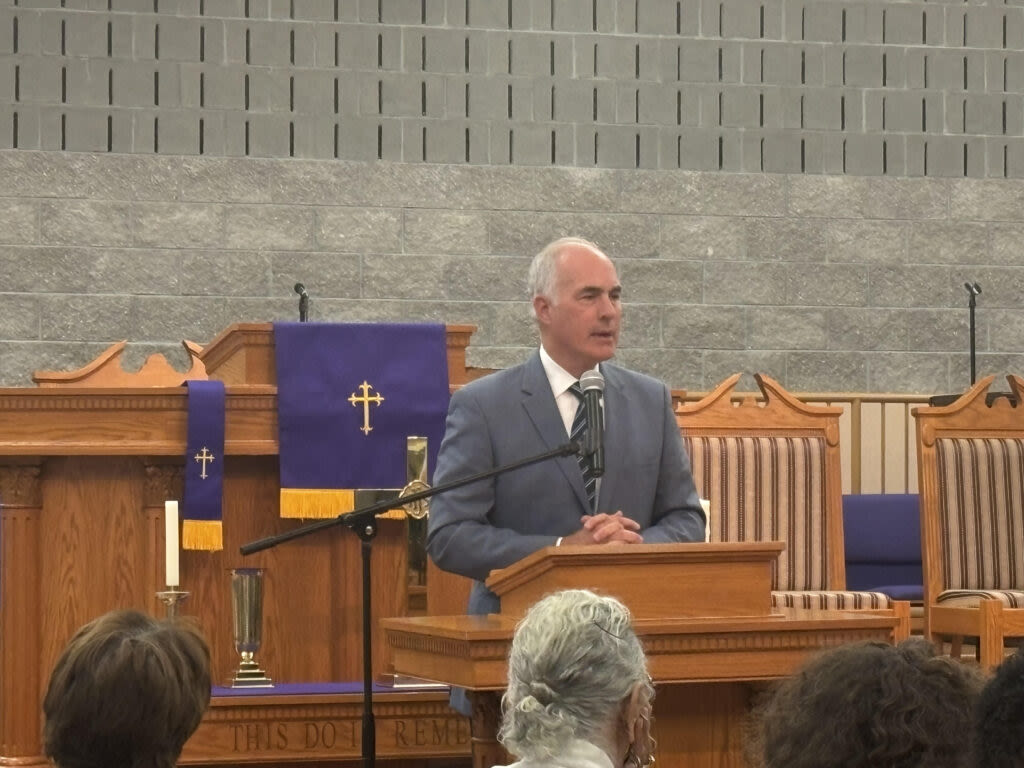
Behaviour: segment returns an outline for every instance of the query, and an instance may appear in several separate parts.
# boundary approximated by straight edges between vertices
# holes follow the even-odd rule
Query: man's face
[[[620,287],[615,267],[606,256],[584,245],[568,245],[562,249],[557,259],[557,277],[553,297],[536,296],[534,306],[540,329],[542,343],[551,357],[570,373],[577,376],[613,356],[616,349],[621,322]]]

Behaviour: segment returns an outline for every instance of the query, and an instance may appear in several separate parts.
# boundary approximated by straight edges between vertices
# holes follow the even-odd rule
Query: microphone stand
[[[973,386],[976,382],[976,326],[975,322],[976,302],[976,298],[981,292],[980,286],[977,282],[971,283],[967,281],[964,285],[969,295],[969,340],[970,362],[970,385]]]
[[[303,283],[296,283],[294,287],[295,293],[299,295],[299,322],[308,322],[308,318],[310,297]]]
[[[375,724],[372,708],[372,645],[371,588],[371,546],[378,529],[377,516],[395,507],[425,499],[472,483],[554,458],[576,455],[583,450],[577,442],[571,442],[543,453],[430,488],[401,496],[398,500],[388,499],[329,519],[319,520],[279,534],[263,538],[243,545],[240,549],[241,555],[249,555],[323,530],[345,525],[358,536],[361,542],[362,582],[362,628],[363,706],[361,751],[363,768],[373,768],[375,764]]]

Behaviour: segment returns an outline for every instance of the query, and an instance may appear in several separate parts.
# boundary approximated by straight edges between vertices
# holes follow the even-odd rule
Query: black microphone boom
[[[603,376],[598,370],[594,369],[583,374],[580,379],[580,386],[583,392],[584,410],[587,425],[584,444],[584,451],[590,462],[593,477],[601,477],[604,471],[603,428],[603,412],[601,406],[601,398],[605,384]]]

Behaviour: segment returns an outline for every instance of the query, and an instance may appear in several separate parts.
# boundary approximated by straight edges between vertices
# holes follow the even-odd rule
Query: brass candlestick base
[[[273,687],[273,682],[259,666],[257,662],[253,659],[253,653],[243,652],[241,654],[242,659],[231,684],[232,687],[256,687],[260,688]]]
[[[231,687],[273,687],[272,681],[255,661],[254,654],[261,647],[262,620],[263,568],[239,568],[231,570],[233,635],[236,649],[241,658],[239,667],[231,683]]]
[[[156,592],[157,597],[165,604],[165,614],[167,619],[176,619],[179,615],[179,604],[187,600],[191,593],[187,591],[182,591],[174,587],[170,587],[165,591]]]

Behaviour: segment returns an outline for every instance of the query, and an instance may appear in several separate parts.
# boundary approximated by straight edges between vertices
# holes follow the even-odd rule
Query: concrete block
[[[134,242],[138,246],[162,248],[214,248],[224,247],[224,231],[225,215],[223,205],[161,203],[136,203],[131,208]]]
[[[426,162],[463,163],[472,161],[474,144],[478,153],[486,146],[486,125],[481,123],[472,124],[466,121],[446,121],[444,124],[424,122],[426,143]],[[472,140],[476,134],[476,142]]]
[[[60,104],[62,92],[61,65],[60,60],[38,57],[31,58],[20,58],[12,63],[19,68],[18,77],[21,102],[49,104]],[[14,71],[7,70],[11,73],[5,76],[13,89]]]
[[[595,30],[596,24],[592,0],[560,0],[560,2],[550,3],[550,10],[549,21],[553,21],[551,28],[556,31],[563,32],[589,32]],[[540,26],[535,18],[534,23],[536,29]]]
[[[196,18],[178,18],[159,16],[156,24],[157,46],[154,51],[155,58],[165,61],[177,61],[196,62],[200,61],[200,20]],[[267,39],[259,35],[253,35],[251,51],[258,61],[259,55],[257,51]],[[285,52],[287,55],[287,44]]]
[[[937,50],[932,54],[927,56],[924,61],[926,76],[924,80],[924,87],[939,90],[958,91],[969,90],[971,74],[970,67],[971,57],[965,52],[953,50]],[[980,59],[978,76],[983,78],[984,72],[983,59]]]
[[[741,44],[728,41],[704,40],[688,40],[682,48],[681,59],[681,79],[686,82],[707,83],[719,82],[738,83],[742,81],[742,53],[743,49]]]
[[[60,131],[63,143],[62,149],[70,151],[107,151],[107,123],[106,114],[98,112],[90,108],[68,108],[61,111],[63,122]],[[59,124],[55,121],[55,127]]]
[[[872,88],[871,87],[882,87],[882,50],[875,46],[848,46],[843,53],[843,83],[848,86]]]
[[[946,356],[926,353],[904,352],[906,353],[873,353],[867,355],[869,374],[868,381],[869,391],[925,393],[948,392],[948,365]]]
[[[1018,353],[1020,347],[1018,341],[1024,331],[1024,318],[1018,308],[996,310],[992,312],[988,347],[992,352],[1009,353]],[[961,346],[956,351],[960,351],[965,347]]]
[[[827,348],[834,350],[887,350],[898,351],[908,349],[908,329],[914,329],[916,325],[911,312],[901,309],[887,309],[876,307],[832,307],[827,310]]]
[[[800,39],[814,42],[837,43],[842,42],[842,6],[826,2],[807,3],[803,8],[802,21],[802,35]]]
[[[782,305],[786,303],[787,285],[789,270],[779,265],[740,261],[706,261],[705,265],[704,278],[704,304]]]
[[[325,3],[320,0],[291,0],[294,8],[294,18],[298,20],[323,21],[358,21],[358,10],[354,4],[341,2],[335,3]]]
[[[269,254],[250,251],[227,252],[219,251],[186,251],[181,254],[180,293],[184,295],[247,296],[268,296],[270,290],[271,258]]]
[[[333,109],[335,94],[335,78],[332,72],[328,71],[306,70],[297,70],[294,85],[294,111],[300,114],[316,114],[333,113]]]
[[[719,166],[719,148],[721,135],[719,130],[711,128],[689,128],[684,126],[679,130],[680,138],[679,145],[681,152],[679,167],[689,170],[702,171],[717,170]]]
[[[930,136],[925,143],[926,160],[925,175],[943,177],[962,177],[968,175],[965,171],[965,147],[968,146],[968,141],[962,137],[942,136]]]
[[[130,309],[132,298],[127,296],[66,295],[56,294],[40,298],[40,338],[44,340],[65,341],[113,340],[126,338],[133,335]]]
[[[245,106],[245,76],[247,71],[244,67],[230,66],[206,68],[203,73],[203,96],[205,107],[209,109],[244,110]],[[303,73],[303,81],[313,73]],[[297,95],[303,89],[297,84]]]
[[[675,0],[649,0],[647,2],[637,5],[637,33],[644,35],[652,35],[681,34],[683,18],[682,3]],[[688,18],[691,24],[697,19],[691,14]],[[692,34],[697,29],[687,30],[687,34]]]
[[[866,194],[863,199],[862,211],[866,217],[878,219],[913,220],[946,219],[949,190],[943,181],[928,179],[890,179],[874,178],[866,182]]]
[[[340,39],[339,62],[342,69],[349,70],[369,70],[402,71],[401,29],[397,28],[390,28],[366,25],[345,24],[340,27]]]
[[[250,21],[248,25],[248,64],[271,67],[288,67],[291,63],[291,52],[290,25],[276,21]]]
[[[488,253],[487,231],[487,219],[483,213],[466,211],[450,211],[431,209],[409,209],[404,212],[404,253],[456,254],[481,254]]]
[[[721,105],[722,109],[721,120],[721,125],[729,127],[751,128],[760,126],[760,92],[756,89],[744,86],[727,86],[722,88],[722,96]]]
[[[704,374],[701,382],[689,385],[690,389],[709,390],[715,387],[726,378],[738,372],[763,372],[781,381],[786,380],[786,353],[781,351],[747,350],[707,350],[704,354]],[[751,379],[748,383],[739,385],[745,390],[754,390],[756,386]]]
[[[665,215],[660,217],[661,241],[659,252],[663,258],[699,260],[717,260],[740,261],[746,257],[744,238],[741,230],[734,219],[726,217],[708,216],[681,216]]]
[[[731,39],[755,39],[761,37],[760,26],[760,5],[742,0],[721,0],[721,23],[720,36]]]
[[[1024,203],[1024,189],[1017,183],[1009,184],[994,180],[972,180],[966,179],[949,186],[949,216],[952,221],[1002,221],[1015,222],[1020,220],[1020,211]]]
[[[405,25],[417,25],[422,23],[422,11],[423,3],[419,0],[390,0],[379,5],[380,15],[377,20],[382,24]]]
[[[912,351],[945,352],[963,353],[969,346],[969,336],[968,317],[966,312],[942,308],[940,309],[920,309],[904,310],[904,326],[907,332],[907,348]],[[987,329],[983,323],[980,327],[979,341],[988,337]],[[994,319],[991,314],[982,319],[989,321]],[[986,346],[982,340],[982,350]]]
[[[608,168],[624,168],[651,167],[648,165],[641,165],[640,155],[641,131],[635,127],[619,126],[602,126],[597,131],[595,141],[595,149],[596,165]]]
[[[239,202],[254,203],[271,201],[271,184],[275,183],[283,186],[287,178],[283,172],[282,164],[294,165],[287,160],[275,165],[257,161],[231,158],[185,158],[175,162],[175,178],[180,184],[180,198],[182,202],[232,203]]]
[[[699,390],[701,386],[704,353],[698,350],[686,349],[628,349],[620,347],[615,358],[617,362],[629,368],[656,378],[662,381],[671,388]]]
[[[107,106],[109,101],[109,75],[111,68],[107,60],[87,60],[69,68],[66,76],[67,103],[76,106]]]
[[[18,294],[1,294],[0,299],[0,337],[6,340],[39,339],[40,334],[40,297],[32,295]]]
[[[902,307],[944,307],[960,305],[963,279],[957,281],[956,270],[947,266],[930,265],[925,269],[918,265],[878,265],[870,267],[868,277],[872,304],[879,306]]]
[[[526,281],[528,260],[516,257],[476,256],[456,256],[449,259],[446,268],[438,271],[446,274],[447,296],[456,300],[519,301],[528,296]]]
[[[967,270],[954,268],[950,270],[952,274],[949,286],[952,302],[942,306],[962,306],[965,292],[962,285],[965,280],[976,280],[985,290],[985,307],[1019,310],[1021,292],[1024,288],[1024,268],[1016,264],[1011,266],[971,267]]]
[[[715,215],[754,216],[782,216],[786,210],[786,181],[781,177],[759,174],[712,174],[703,178],[706,211]]]
[[[805,270],[805,265],[797,264],[786,267],[786,280],[787,284],[786,303],[798,305],[831,307],[838,306],[867,306],[872,295],[869,291],[869,275],[867,266],[856,264],[829,264],[817,265],[814,270]]]
[[[620,258],[617,265],[625,296],[629,302],[645,304],[674,303],[699,303],[701,299],[702,265],[700,261],[687,261],[641,258],[630,259]],[[607,251],[615,256],[624,256],[618,249]],[[669,346],[692,346],[678,343],[668,343]]]
[[[1002,224],[986,225],[963,222],[947,225],[951,230],[948,248],[946,242],[936,243],[935,248],[942,255],[949,254],[953,257],[949,263],[1014,265],[1022,262],[1021,254],[1024,249],[1024,225],[1016,224]],[[990,248],[985,248],[985,238],[978,228],[989,233]],[[927,232],[921,236],[926,239]]]
[[[759,46],[763,51],[763,64],[761,81],[783,85],[796,85],[801,84],[801,50],[787,43],[766,43]]]
[[[884,138],[878,134],[851,134],[846,139],[846,172],[855,175],[878,176],[882,175],[884,171],[883,144]]]
[[[39,205],[34,201],[26,199],[12,198],[0,198],[0,243],[7,244],[34,244],[40,242],[40,217]]]
[[[922,45],[927,43],[927,7],[915,3],[900,4],[895,3],[884,5],[884,41],[890,45]],[[933,13],[933,24],[938,22],[941,18],[941,14]],[[939,40],[939,37],[933,36],[933,43]]]
[[[461,73],[469,70],[469,54],[471,47],[470,36],[464,30],[446,30],[428,29],[423,32],[423,37],[426,42],[426,71],[431,72]]]
[[[42,21],[41,12],[19,7],[16,12],[14,8],[6,7],[0,14],[0,28],[6,31],[4,35],[6,48],[3,53],[18,53],[30,55],[40,53],[42,49]],[[14,32],[17,27],[17,51],[14,44]]]
[[[575,231],[572,214],[565,212],[501,211],[486,213],[489,248],[489,252],[496,255],[511,255],[531,258],[550,242],[565,233]],[[521,269],[525,275],[526,262]]]
[[[194,113],[165,110],[157,114],[156,138],[157,144],[156,151],[163,154],[182,155],[194,155],[199,153],[199,117]]]
[[[271,292],[275,295],[294,297],[293,287],[296,282],[303,282],[312,297],[311,315],[318,316],[315,308],[322,297],[359,298],[360,290],[361,256],[326,252],[278,253],[271,253]]]
[[[597,37],[595,44],[596,48],[595,77],[606,78],[617,80],[628,80],[637,79],[638,63],[638,47],[632,38],[624,37]]]
[[[509,15],[509,5],[506,0],[470,0],[467,16],[466,26],[479,29],[503,30],[512,28]]]
[[[255,205],[232,205],[225,208],[224,221],[225,236],[224,243],[228,248],[270,250],[307,250],[313,245],[314,211],[304,206]]]
[[[727,306],[705,306],[673,298],[672,305],[663,309],[664,347],[671,348],[711,349],[719,350],[732,349],[744,349],[746,345],[746,313],[742,307]]]
[[[786,388],[797,391],[866,391],[868,382],[866,356],[860,352],[846,352],[794,351],[786,354]]]
[[[567,234],[578,234],[596,243],[613,259],[648,259],[660,256],[657,226],[658,220],[656,216],[629,214],[579,213],[573,215],[572,228]]]
[[[105,14],[91,13],[75,13],[63,17],[65,50],[67,56],[76,58],[107,57],[107,18]]]
[[[111,203],[100,201],[78,200],[63,200],[58,202],[45,200],[41,208],[41,241],[46,244],[59,245],[98,246],[128,246],[132,241],[129,207],[127,203]]]
[[[285,113],[290,111],[292,96],[292,85],[289,70],[269,68],[250,68],[248,76],[249,80],[248,85],[249,111],[255,119],[262,113],[274,112]]]
[[[363,297],[373,299],[440,299],[445,297],[445,265],[448,257],[436,256],[367,255],[363,257],[363,264],[361,284]]]
[[[823,350],[827,348],[827,314],[825,310],[781,307],[751,308],[748,312],[748,324],[747,347],[753,349],[798,350]]]
[[[816,219],[773,218],[747,217],[742,222],[744,226],[743,241],[740,246],[746,259],[785,262],[825,262],[828,256],[826,222]]]
[[[338,157],[338,150],[337,145],[340,141],[340,131],[337,120],[331,117],[315,115],[299,115],[293,120],[291,156],[298,158],[319,159],[332,159]]]
[[[827,243],[830,262],[871,263],[904,263],[907,259],[908,226],[902,222],[892,222],[836,220],[827,224]]]

